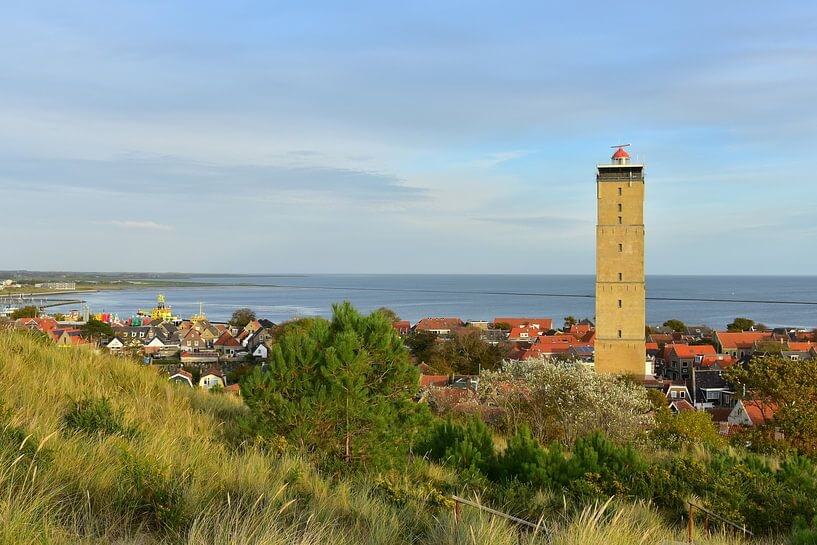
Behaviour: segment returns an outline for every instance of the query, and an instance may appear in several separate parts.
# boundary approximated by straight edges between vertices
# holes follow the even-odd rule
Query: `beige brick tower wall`
[[[597,186],[598,216],[596,258],[596,318],[595,369],[601,373],[619,373],[643,376],[645,372],[645,300],[643,208],[644,198],[643,165],[629,164],[629,157],[614,159],[613,165],[598,165]]]

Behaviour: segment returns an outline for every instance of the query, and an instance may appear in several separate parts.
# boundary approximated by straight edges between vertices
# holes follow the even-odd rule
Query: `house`
[[[273,338],[273,328],[263,326],[253,332],[251,332],[244,338],[238,341],[251,352],[261,344],[265,344],[269,345]]]
[[[731,355],[738,359],[743,359],[749,357],[753,354],[756,341],[772,340],[772,332],[756,331],[733,332],[725,331],[716,331],[714,334],[714,340],[719,353]]]
[[[181,384],[186,386],[193,387],[193,375],[187,371],[180,369],[169,377],[169,381],[177,384]]]
[[[451,334],[453,329],[463,326],[463,322],[458,318],[422,318],[413,328],[418,331],[427,331],[439,335],[447,335]]]
[[[729,424],[753,427],[763,425],[772,420],[778,409],[776,404],[759,400],[739,400],[730,413],[728,419]]]
[[[495,326],[498,324],[504,324],[511,328],[525,326],[532,327],[540,330],[546,332],[552,329],[552,318],[511,317],[496,317],[493,322]]]
[[[180,348],[185,351],[189,352],[193,352],[206,349],[207,347],[198,330],[193,328],[189,328],[180,334]]]
[[[236,396],[240,397],[241,396],[241,392],[240,385],[237,383],[226,386],[224,389],[225,393]]]
[[[199,387],[209,390],[215,387],[224,388],[226,387],[226,377],[220,369],[214,367],[203,373],[199,381]]]
[[[120,338],[114,336],[111,340],[104,344],[105,348],[106,348],[113,353],[118,353],[124,348],[124,344]]]
[[[686,399],[681,399],[670,402],[669,407],[670,411],[674,414],[677,414],[681,412],[688,412],[696,410],[694,406]]]
[[[691,345],[680,343],[665,344],[661,364],[661,369],[664,377],[673,380],[683,380],[690,374],[690,370],[696,363],[700,363],[705,356],[713,356],[716,354],[714,346],[708,345]]]
[[[688,400],[692,399],[686,384],[677,384],[669,383],[664,385],[663,390],[664,395],[670,403],[677,400]]]
[[[568,357],[575,360],[580,360],[589,362],[593,361],[594,351],[594,347],[589,345],[571,345],[567,352]]]
[[[545,333],[548,330],[542,330],[535,326],[531,325],[521,325],[519,326],[512,326],[508,335],[508,340],[513,342],[518,341],[533,341],[537,337]]]
[[[696,340],[712,339],[714,333],[712,329],[704,325],[686,325],[686,335],[693,338]]]
[[[725,407],[731,407],[735,402],[735,394],[733,386],[724,378],[722,370],[715,368],[693,368],[691,375],[686,379],[686,383],[688,390],[692,396],[692,401],[696,408],[700,408],[705,409],[720,406]]]
[[[392,323],[392,325],[399,335],[402,336],[406,335],[410,332],[411,328],[411,323],[407,320],[399,320]]]
[[[225,330],[218,339],[214,340],[213,347],[223,358],[233,358],[238,354],[245,351],[242,345],[230,332]]]
[[[449,385],[450,381],[448,375],[427,375],[421,374],[419,380],[420,388],[439,387],[445,387]]]
[[[269,348],[265,343],[261,343],[256,347],[252,353],[252,357],[260,359],[267,359],[269,354]]]

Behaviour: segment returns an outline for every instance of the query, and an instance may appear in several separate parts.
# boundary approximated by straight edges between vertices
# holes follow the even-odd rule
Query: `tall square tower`
[[[629,155],[621,145],[613,154],[611,164],[597,165],[597,200],[598,204],[596,244],[596,314],[595,367],[598,373],[630,374],[643,377],[646,373],[645,328],[644,226],[643,221],[644,186],[644,168],[642,164],[631,164]]]

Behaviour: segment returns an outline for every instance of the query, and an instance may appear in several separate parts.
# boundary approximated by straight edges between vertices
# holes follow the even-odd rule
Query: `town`
[[[15,312],[28,315],[5,320],[6,327],[38,332],[61,347],[103,351],[155,367],[170,381],[193,387],[240,395],[239,379],[255,366],[265,366],[277,333],[292,321],[277,324],[257,316],[250,308],[237,309],[229,323],[208,320],[202,304],[198,313],[185,319],[175,316],[161,293],[154,308],[123,319],[104,313],[83,316],[80,312],[45,314],[30,306]],[[702,411],[709,413],[723,435],[729,435],[737,427],[759,425],[774,417],[775,406],[758,400],[741,399],[722,371],[768,353],[796,361],[817,359],[817,330],[790,328],[768,328],[747,318],[736,318],[727,330],[719,331],[703,325],[687,325],[677,319],[646,328],[644,387],[664,394],[671,412]],[[421,397],[432,404],[445,404],[448,411],[458,404],[474,403],[479,397],[480,371],[498,369],[503,363],[536,359],[577,364],[593,368],[596,328],[592,320],[568,317],[556,324],[550,317],[496,317],[491,320],[466,320],[456,317],[426,317],[413,324],[386,309],[381,309],[392,321],[393,328],[405,342],[420,373]],[[467,343],[469,357],[448,357],[456,352]]]

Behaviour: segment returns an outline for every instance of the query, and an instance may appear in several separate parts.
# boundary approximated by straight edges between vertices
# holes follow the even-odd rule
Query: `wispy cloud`
[[[529,150],[509,150],[511,151],[506,151],[490,153],[472,163],[477,167],[486,168],[492,168],[504,163],[530,155],[533,152]]]
[[[377,172],[327,166],[237,164],[233,165],[207,163],[173,156],[127,156],[103,160],[73,159],[4,160],[0,166],[0,187],[53,187],[87,189],[117,193],[136,194],[158,192],[164,195],[185,194],[188,198],[246,194],[268,194],[272,192],[327,193],[337,198],[347,198],[367,201],[377,201],[395,198],[412,199],[422,197],[424,190],[406,185],[398,176]]]
[[[108,220],[110,221],[99,222],[99,223],[126,229],[152,231],[170,231],[174,229],[171,225],[163,224],[152,221],[128,220]]]

